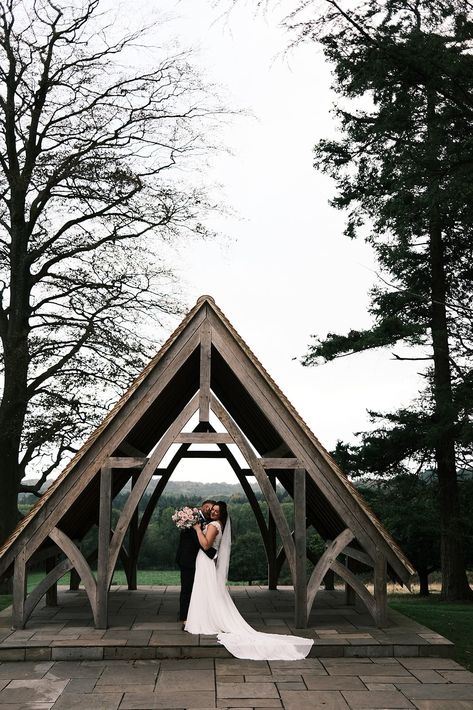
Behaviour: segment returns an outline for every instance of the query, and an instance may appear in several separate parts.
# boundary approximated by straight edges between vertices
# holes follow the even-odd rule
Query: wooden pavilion
[[[295,625],[303,629],[323,579],[331,570],[346,582],[348,601],[359,598],[379,626],[386,624],[387,603],[386,592],[388,576],[407,585],[414,569],[359,494],[325,450],[211,298],[203,295],[164,345],[17,528],[0,549],[0,576],[13,575],[13,627],[22,629],[43,595],[53,604],[57,582],[66,572],[81,580],[87,594],[97,628],[107,628],[109,590],[118,557],[122,560],[130,589],[136,589],[137,561],[141,543],[154,509],[174,470],[183,458],[222,458],[228,461],[248,497],[261,532],[268,561],[269,587],[275,590],[283,561],[287,560],[295,591]],[[312,525],[328,544],[323,555],[315,564],[310,580],[306,582],[306,529]],[[294,500],[294,531],[290,529],[275,491],[278,481]],[[47,574],[32,592],[26,593],[27,567],[44,561]],[[98,525],[98,548],[87,560],[80,550],[80,542],[93,525]],[[129,495],[114,530],[111,525],[112,500],[129,483]],[[269,507],[268,520],[263,514],[248,478],[254,476]],[[160,478],[140,518],[138,504],[153,476]],[[356,572],[374,570],[374,594],[370,593]],[[166,466],[161,463],[172,445],[178,448]],[[247,466],[241,466],[234,446],[240,451]],[[277,551],[277,532],[283,545]],[[207,445],[195,450],[193,444]]]

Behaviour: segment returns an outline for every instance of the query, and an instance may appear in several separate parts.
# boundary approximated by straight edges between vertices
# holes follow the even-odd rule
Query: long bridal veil
[[[216,567],[216,582],[217,592],[214,609],[216,624],[220,632],[217,636],[218,641],[233,655],[238,658],[257,660],[298,660],[307,657],[313,644],[313,639],[287,635],[271,634],[256,631],[242,617],[235,605],[226,586],[227,581],[231,549],[231,525],[229,517],[226,522],[218,552]]]
[[[227,583],[231,549],[231,522],[228,516],[223,532],[222,537],[218,550],[218,554],[216,562],[216,572],[218,585],[224,587]]]

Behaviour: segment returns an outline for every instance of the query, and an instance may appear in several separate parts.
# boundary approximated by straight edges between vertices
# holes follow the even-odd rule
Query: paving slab
[[[420,700],[415,702],[415,707],[419,710],[453,710],[452,703],[448,700]],[[473,701],[468,701],[456,700],[454,705],[455,710],[473,710]]]
[[[408,698],[413,699],[438,700],[449,700],[453,702],[457,700],[468,700],[473,701],[473,684],[414,684],[404,685],[400,683],[398,687]],[[456,707],[452,704],[452,708]]]
[[[217,680],[217,696],[219,700],[225,698],[278,698],[279,694],[276,685],[273,683],[246,683],[228,683],[220,684]]]
[[[159,675],[156,686],[156,691],[159,692],[166,689],[171,688],[178,694],[182,692],[195,692],[196,696],[202,691],[213,691],[215,687],[215,675],[213,670],[173,670],[163,669]]]
[[[378,710],[385,710],[411,708],[412,710],[415,706],[402,694],[398,690],[390,691],[341,691],[351,710]]]
[[[55,702],[63,692],[68,682],[67,680],[52,681],[43,679],[39,680],[17,679],[19,680],[12,680],[0,693],[0,707],[5,703],[21,703],[34,701],[47,703]]]
[[[283,708],[281,700],[274,698],[249,698],[242,701],[249,704],[251,708]],[[233,709],[241,706],[241,700],[228,698],[229,699],[217,700],[216,707],[219,708],[231,708]]]
[[[338,665],[328,665],[327,670],[330,675],[339,676],[339,675],[364,676],[382,676],[387,675],[386,668],[381,665],[370,663],[364,664],[357,662],[352,662],[351,664],[347,663]],[[390,667],[389,675],[402,677],[410,675],[409,671],[401,665]]]
[[[303,677],[305,684],[308,690],[317,690],[321,691],[330,690],[330,691],[334,690],[338,691],[345,690],[363,690],[366,686],[359,677],[353,676],[329,676],[323,677],[304,674]]]
[[[349,706],[340,691],[315,691],[311,690],[306,692],[292,691],[281,692],[282,703],[285,710],[319,710],[349,710]]]
[[[210,709],[216,707],[215,702],[215,694],[212,692],[200,692],[197,697],[196,693],[184,692],[176,693],[171,690],[166,692],[140,693],[125,693],[120,704],[120,710],[156,710],[165,709],[169,710],[176,709],[195,707],[197,701],[204,707]]]
[[[0,664],[0,679],[8,678],[9,679],[28,679],[41,678],[50,670],[53,665],[52,662],[26,662],[20,663],[4,663]]]
[[[78,693],[74,695],[70,694],[63,694],[54,704],[54,710],[118,710],[123,696],[121,693],[105,693],[83,694]]]

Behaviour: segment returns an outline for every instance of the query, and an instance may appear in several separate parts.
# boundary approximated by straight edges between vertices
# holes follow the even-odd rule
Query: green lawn
[[[404,593],[389,595],[389,604],[392,608],[439,633],[454,643],[456,651],[455,658],[460,663],[473,672],[473,604],[463,603],[451,603],[441,602],[438,594],[431,594],[428,599]]]

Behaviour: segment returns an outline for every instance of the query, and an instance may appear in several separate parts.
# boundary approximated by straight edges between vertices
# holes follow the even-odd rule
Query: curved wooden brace
[[[97,623],[97,607],[96,600],[97,584],[94,576],[86,560],[81,552],[68,536],[56,527],[50,531],[49,536],[64,553],[71,562],[81,578],[91,606],[94,618],[94,622]]]
[[[119,552],[121,547],[132,516],[156,469],[169,448],[184,426],[198,409],[199,405],[199,393],[197,393],[184,408],[165,433],[156,447],[148,462],[142,470],[124,506],[116,526],[114,534],[110,542],[109,551],[108,576],[108,587],[110,586]]]
[[[173,472],[182,458],[183,454],[183,450],[187,449],[189,445],[182,445],[171,461],[165,473],[163,473],[149,500],[140,520],[138,529],[136,550],[130,552],[137,555],[141,547],[145,533],[152,515],[161,496]]]
[[[334,562],[343,549],[354,539],[354,533],[347,527],[331,542],[324,552],[315,566],[310,578],[307,589],[307,616],[309,616],[314,600],[324,577],[329,569],[333,567]]]
[[[280,575],[282,567],[286,558],[284,547],[281,547],[278,552],[276,556],[276,568],[275,570],[277,578],[278,579]],[[307,559],[312,562],[315,566],[317,564],[318,560],[311,551],[307,547],[306,553]],[[312,524],[306,519],[306,527],[309,528]],[[294,531],[292,531],[291,535],[294,539]]]
[[[246,476],[242,474],[241,469],[233,454],[230,450],[227,445],[220,445],[220,448],[224,453],[227,460],[237,477],[239,482],[243,489],[254,514],[260,531],[268,560],[270,555],[270,544],[267,524],[252,487],[249,483]]]
[[[343,579],[346,583],[350,585],[363,602],[374,620],[377,621],[375,600],[362,582],[344,565],[336,560],[332,563],[331,567],[336,574]]]
[[[231,436],[250,466],[265,497],[274,519],[280,535],[286,554],[293,581],[295,584],[295,547],[288,524],[276,494],[261,463],[256,456],[246,438],[236,423],[227,411],[215,397],[211,394],[211,408]]]
[[[186,443],[181,445],[162,474],[159,483],[155,488],[142,515],[138,529],[136,551],[129,551],[133,554],[137,555],[141,547],[145,533],[152,515],[167,483],[170,477],[182,459],[189,451],[191,443]],[[198,432],[201,427],[201,423],[195,427],[194,432]],[[206,427],[206,431],[214,431],[210,425]],[[200,398],[200,414],[202,410],[202,402]]]
[[[61,578],[65,574],[69,571],[74,568],[74,566],[71,560],[67,558],[57,564],[28,595],[25,601],[24,612],[25,623],[27,621],[34,609],[51,586]]]

